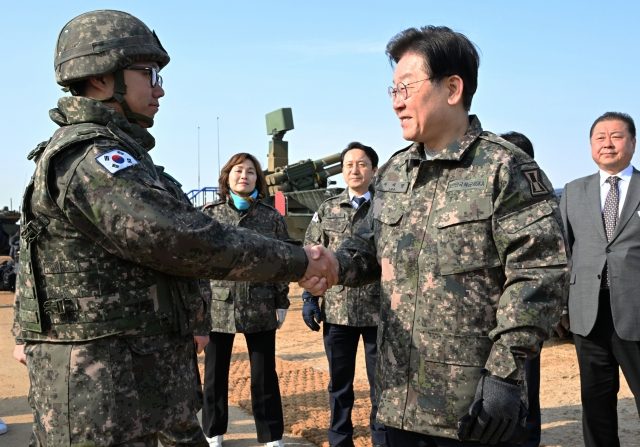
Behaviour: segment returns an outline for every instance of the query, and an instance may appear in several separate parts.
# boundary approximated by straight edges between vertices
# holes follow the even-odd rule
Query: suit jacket
[[[640,277],[640,172],[634,168],[623,207],[611,241],[607,241],[601,209],[600,188],[600,173],[578,179],[566,185],[561,198],[561,211],[572,254],[572,267],[570,281],[569,304],[569,313],[572,332],[584,336],[588,335],[594,327],[598,310],[600,286],[605,262],[609,264],[611,304],[613,319],[617,334],[624,340],[640,341]]]

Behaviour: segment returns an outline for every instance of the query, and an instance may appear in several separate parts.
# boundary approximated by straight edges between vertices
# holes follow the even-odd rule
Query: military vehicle
[[[329,187],[336,183],[328,178],[341,173],[340,153],[333,154],[316,160],[307,159],[289,165],[288,142],[283,140],[285,133],[294,129],[292,113],[291,108],[282,108],[266,114],[267,134],[273,137],[269,143],[268,164],[264,173],[266,177],[268,192],[269,196],[264,200],[273,206],[284,216],[291,237],[303,240],[308,226],[315,212],[323,201],[342,192],[345,188]]]
[[[20,212],[13,210],[9,210],[9,207],[5,206],[0,210],[0,222],[7,233],[11,236],[15,235],[19,230],[19,226]]]

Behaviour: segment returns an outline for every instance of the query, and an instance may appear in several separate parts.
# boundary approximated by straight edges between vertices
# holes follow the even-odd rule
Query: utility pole
[[[221,174],[220,155],[220,148],[219,129],[219,117],[217,117],[217,144],[218,158],[219,174],[219,178]]]

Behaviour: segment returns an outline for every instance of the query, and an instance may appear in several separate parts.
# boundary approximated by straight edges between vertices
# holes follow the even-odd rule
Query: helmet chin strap
[[[117,101],[123,109],[125,116],[130,123],[137,124],[137,121],[142,121],[152,127],[154,123],[153,119],[141,114],[133,112],[128,105],[123,95],[126,94],[127,87],[124,80],[124,69],[119,69],[114,72],[115,81],[113,94],[110,98],[98,100],[101,102]]]

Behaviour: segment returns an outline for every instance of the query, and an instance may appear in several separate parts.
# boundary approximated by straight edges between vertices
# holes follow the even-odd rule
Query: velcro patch
[[[460,191],[478,189],[485,189],[487,185],[487,179],[483,178],[475,178],[477,179],[456,180],[450,181],[447,187],[447,191]]]
[[[404,193],[408,190],[409,182],[402,182],[384,181],[379,184],[377,188],[379,191],[392,192],[400,192]]]
[[[139,163],[133,156],[119,149],[115,149],[96,157],[96,161],[112,174],[137,164]]]
[[[531,196],[537,196],[549,194],[549,190],[545,187],[541,180],[542,180],[539,167],[534,169],[522,170],[522,172],[529,183],[531,191]]]

